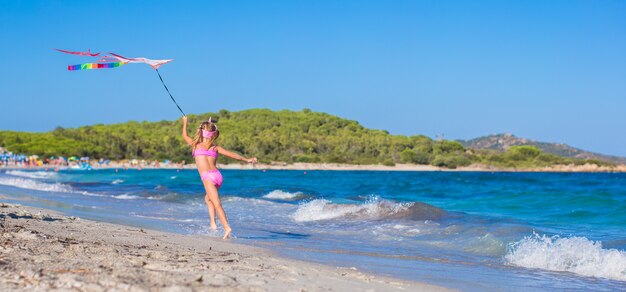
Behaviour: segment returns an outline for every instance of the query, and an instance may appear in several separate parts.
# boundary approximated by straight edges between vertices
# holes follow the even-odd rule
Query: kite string
[[[168,93],[170,97],[175,104],[179,110],[183,115],[183,116],[187,116],[186,115],[177,103],[176,101],[170,92],[168,88],[164,82],[162,77],[159,72],[158,69],[155,69],[160,79],[160,80]]]

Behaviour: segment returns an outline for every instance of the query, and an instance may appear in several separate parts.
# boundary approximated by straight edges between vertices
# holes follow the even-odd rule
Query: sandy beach
[[[279,257],[264,249],[238,244],[233,241],[224,241],[199,235],[181,235],[68,217],[54,211],[19,205],[0,203],[1,242],[0,247],[0,290],[28,290],[32,291],[57,290],[102,291],[106,290],[127,291],[332,291],[450,291],[445,288],[422,283],[401,280],[363,273],[354,268],[326,266]]]

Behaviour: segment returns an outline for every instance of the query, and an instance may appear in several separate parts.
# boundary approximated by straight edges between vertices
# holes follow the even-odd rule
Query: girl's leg
[[[232,230],[227,220],[226,215],[222,207],[222,206],[217,189],[213,183],[207,180],[203,181],[203,182],[207,191],[207,195],[210,201],[214,207],[218,217],[224,227],[225,231],[223,239],[229,238]]]
[[[217,228],[215,218],[215,208],[209,197],[208,192],[207,193],[205,196],[205,201],[207,205],[209,215],[210,219],[210,229],[212,230],[216,230]]]

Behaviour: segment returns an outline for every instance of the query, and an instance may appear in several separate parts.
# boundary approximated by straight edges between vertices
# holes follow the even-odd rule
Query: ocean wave
[[[60,183],[46,183],[39,181],[24,178],[20,178],[0,177],[0,185],[12,186],[24,189],[36,190],[41,191],[51,192],[74,193],[89,196],[104,196],[83,191],[77,191],[73,189],[68,185]]]
[[[112,180],[111,184],[119,184],[124,182],[125,181],[121,179],[117,179],[113,181]]]
[[[324,199],[317,199],[301,204],[291,217],[297,222],[303,222],[329,220],[341,218],[346,219],[372,219],[376,220],[385,219],[428,220],[434,220],[439,219],[445,215],[445,211],[439,208],[426,204],[418,202],[394,202],[380,199],[379,197],[372,197],[371,199],[362,204],[336,204]]]
[[[127,200],[132,199],[140,199],[141,197],[133,195],[125,194],[120,194],[122,195],[117,195],[113,196],[114,198],[119,199],[123,199]]]
[[[14,170],[10,170],[5,173],[12,176],[14,176],[37,179],[44,179],[51,178],[57,176],[57,173],[53,172],[39,171],[28,171]]]
[[[551,237],[543,235],[533,234],[532,236],[528,236],[521,240],[510,245],[505,258],[506,263],[511,265],[528,268],[533,268],[554,271],[564,271],[574,273],[579,275],[603,278],[622,281],[626,281],[626,252],[615,249],[604,249],[601,242],[590,240],[584,237],[574,237],[564,238],[556,236]]]
[[[295,200],[304,198],[308,197],[308,196],[301,192],[297,192],[293,193],[287,192],[280,190],[274,190],[269,193],[261,197],[268,199],[287,200]]]
[[[225,195],[224,197],[220,196],[221,202],[224,203],[242,203],[243,205],[250,206],[247,204],[258,205],[264,205],[269,206],[282,205],[286,203],[284,203],[266,200],[258,198],[241,197],[235,196]],[[204,203],[204,198],[202,201],[203,205]]]
[[[15,187],[34,190],[53,192],[71,192],[72,190],[70,186],[59,183],[46,183],[34,180],[22,178],[18,178],[0,177],[0,185],[12,186]]]

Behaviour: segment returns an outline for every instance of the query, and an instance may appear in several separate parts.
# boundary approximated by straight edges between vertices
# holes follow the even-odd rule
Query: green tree
[[[211,117],[218,117],[221,134],[217,143],[224,147],[248,156],[255,156],[264,162],[276,161],[289,162],[323,162],[365,164],[382,164],[391,165],[397,163],[431,164],[443,167],[453,168],[474,163],[511,167],[527,167],[560,164],[584,164],[586,160],[564,158],[544,153],[531,146],[513,146],[503,153],[467,150],[459,142],[446,140],[436,141],[423,135],[411,136],[391,135],[387,131],[367,129],[355,121],[305,109],[301,111],[273,111],[266,109],[253,109],[235,112],[221,109],[218,113],[189,114],[190,135],[195,135],[197,125]],[[108,125],[101,124],[74,128],[57,128],[49,133],[36,133],[0,131],[0,146],[5,147],[10,151],[43,156],[90,156],[94,158],[127,159],[155,159],[190,160],[191,149],[183,142],[180,134],[182,123],[178,119],[173,121],[143,122],[132,121],[124,123]],[[595,164],[604,165],[602,161],[588,161]],[[231,162],[225,159],[221,162]]]

